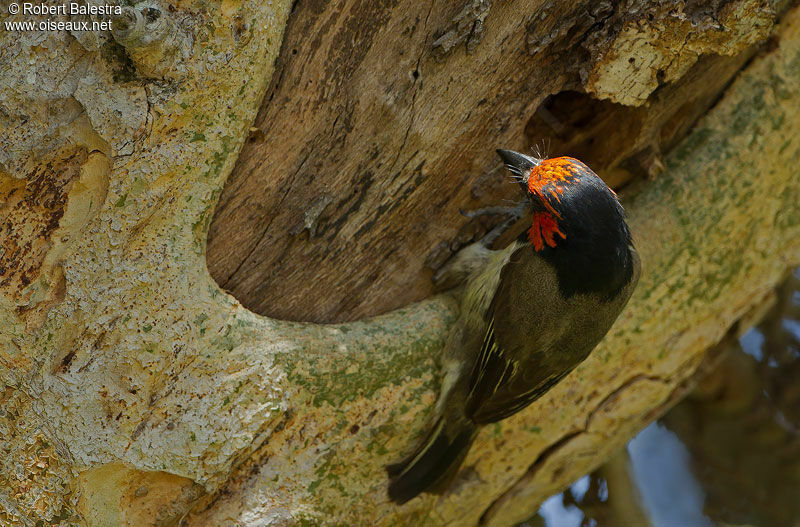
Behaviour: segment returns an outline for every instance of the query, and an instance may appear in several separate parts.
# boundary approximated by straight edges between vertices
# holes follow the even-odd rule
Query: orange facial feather
[[[528,238],[536,251],[542,250],[545,244],[550,247],[556,247],[555,235],[558,234],[562,239],[566,239],[566,234],[560,230],[558,221],[561,217],[549,201],[552,197],[559,202],[567,186],[579,182],[583,163],[571,157],[559,157],[544,160],[537,166],[532,169],[527,181],[528,191],[538,197],[547,210],[546,212],[537,212],[533,214],[532,225],[528,232]]]
[[[576,183],[580,180],[579,176],[581,171],[582,163],[576,159],[569,157],[558,157],[544,160],[537,166],[532,169],[527,182],[529,192],[533,193],[546,201],[546,194],[553,197],[560,201],[560,196],[564,194],[564,186]]]

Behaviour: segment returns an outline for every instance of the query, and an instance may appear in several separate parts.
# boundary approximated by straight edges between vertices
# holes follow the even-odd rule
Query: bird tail
[[[444,492],[457,472],[477,434],[477,426],[466,418],[449,423],[441,416],[432,431],[418,449],[404,461],[387,467],[387,471],[391,479],[388,490],[389,498],[399,504],[403,504],[423,492],[440,493]]]

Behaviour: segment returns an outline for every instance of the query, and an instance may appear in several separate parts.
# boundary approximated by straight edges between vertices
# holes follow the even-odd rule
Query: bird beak
[[[533,168],[539,165],[542,160],[510,150],[498,149],[497,152],[507,169],[518,177],[518,179],[524,190],[527,190],[527,181]]]

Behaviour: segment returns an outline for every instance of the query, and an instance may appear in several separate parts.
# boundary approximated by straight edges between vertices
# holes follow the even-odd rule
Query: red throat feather
[[[555,234],[558,234],[562,239],[566,239],[566,234],[560,230],[557,221],[550,212],[534,212],[532,220],[532,225],[528,232],[528,239],[536,251],[543,250],[545,242],[551,248],[556,246]]]

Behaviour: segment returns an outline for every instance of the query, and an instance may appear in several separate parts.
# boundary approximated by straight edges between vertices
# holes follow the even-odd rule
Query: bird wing
[[[530,379],[530,374],[535,374],[542,370],[520,371],[521,364],[512,357],[516,354],[505,353],[499,346],[495,337],[495,324],[492,318],[487,329],[479,357],[472,370],[466,410],[467,415],[478,424],[492,423],[506,418],[521,410],[537,399],[565,376],[570,370],[556,372],[549,377],[542,379]],[[530,369],[529,363],[524,369]]]
[[[473,419],[485,402],[491,398],[513,375],[516,364],[499,347],[495,337],[495,320],[493,316],[489,322],[478,358],[472,369],[467,400],[467,415]]]
[[[466,408],[467,416],[480,425],[495,422],[514,414],[538,398],[568,373],[572,368],[561,359],[564,354],[558,352],[564,343],[563,338],[569,327],[569,318],[565,312],[566,306],[558,291],[557,282],[552,268],[539,259],[528,246],[514,253],[502,270],[500,284],[486,314],[487,322],[480,350],[471,372]]]
[[[499,286],[485,315],[486,323],[480,350],[471,372],[465,414],[477,424],[486,424],[501,420],[521,410],[540,397],[580,364],[607,332],[628,300],[638,277],[638,256],[633,252],[635,264],[633,279],[615,299],[606,302],[595,295],[576,295],[566,300],[559,292],[557,278],[552,267],[540,260],[525,259],[536,258],[532,251],[521,251],[512,256],[503,270]]]

